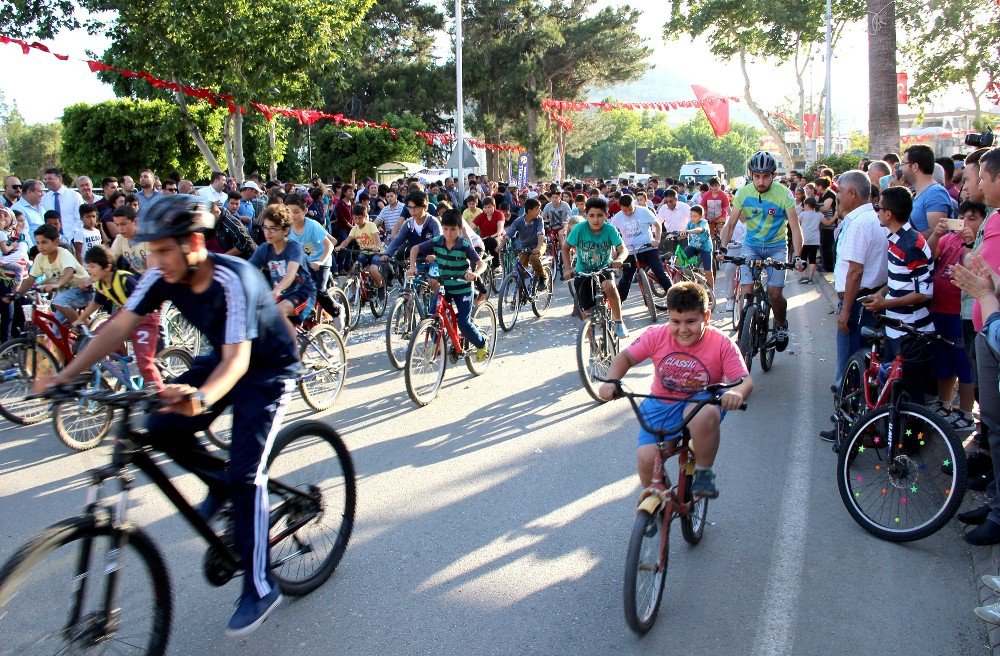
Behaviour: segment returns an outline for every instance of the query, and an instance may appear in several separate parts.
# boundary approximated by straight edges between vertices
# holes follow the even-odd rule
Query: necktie
[[[61,218],[60,200],[60,196],[58,192],[53,192],[54,201],[53,208],[56,212],[60,213]]]

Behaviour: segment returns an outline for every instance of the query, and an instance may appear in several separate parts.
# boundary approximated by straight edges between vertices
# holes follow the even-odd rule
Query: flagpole
[[[462,49],[462,13],[461,0],[455,0],[456,28],[455,32],[456,36],[455,50],[456,66],[456,115],[455,120],[457,141],[455,146],[458,151],[458,177],[457,184],[459,192],[459,204],[463,203],[466,196],[465,188],[464,151],[464,115]]]

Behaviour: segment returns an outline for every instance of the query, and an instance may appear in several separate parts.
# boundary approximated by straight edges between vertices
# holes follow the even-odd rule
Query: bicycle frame
[[[74,356],[68,331],[64,331],[61,324],[54,314],[40,310],[37,304],[33,304],[30,324],[42,332],[57,348],[64,361],[64,365],[72,360]]]
[[[454,348],[454,354],[456,357],[464,351],[465,347],[465,340],[458,329],[456,312],[451,302],[445,299],[445,293],[443,289],[438,292],[437,304],[435,310],[434,317],[437,321],[444,329],[444,333],[439,332],[438,340],[440,344],[442,336],[446,333]]]

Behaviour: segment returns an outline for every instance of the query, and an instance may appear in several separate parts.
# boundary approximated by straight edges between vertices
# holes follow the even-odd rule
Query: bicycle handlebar
[[[957,346],[956,343],[932,332],[922,332],[915,329],[901,320],[890,318],[884,315],[875,315],[875,319],[878,324],[894,328],[903,332],[910,336],[920,339],[935,341],[951,346]],[[867,337],[878,337],[873,331],[868,331],[872,334],[866,334]],[[863,335],[866,328],[862,328]]]
[[[161,398],[156,389],[148,389],[117,391],[104,389],[96,390],[84,389],[94,382],[90,375],[85,374],[71,383],[64,385],[56,385],[49,388],[42,393],[29,395],[27,399],[46,399],[54,403],[58,402],[75,401],[79,399],[91,400],[115,408],[121,408],[133,412],[137,410],[148,412],[152,412],[168,406],[173,402]]]
[[[661,438],[680,433],[684,430],[701,408],[707,405],[721,405],[721,393],[740,384],[745,380],[742,378],[733,382],[708,385],[703,390],[683,399],[679,399],[649,394],[638,394],[629,390],[620,379],[597,379],[603,382],[610,383],[615,386],[615,398],[627,398],[632,406],[641,427],[646,431]],[[680,402],[692,402],[696,404],[695,408],[688,413],[679,424],[669,429],[654,429],[647,425],[639,410],[639,406],[635,399],[648,398],[675,403]],[[744,401],[738,409],[747,410],[747,405]],[[692,400],[696,396],[704,395],[708,396],[699,400]]]
[[[726,262],[730,262],[736,265],[742,265],[746,264],[752,266],[756,266],[764,268],[772,268],[780,270],[785,270],[792,269],[797,265],[793,262],[779,262],[770,257],[763,260],[757,259],[753,259],[742,256],[731,256],[725,255],[721,258]]]

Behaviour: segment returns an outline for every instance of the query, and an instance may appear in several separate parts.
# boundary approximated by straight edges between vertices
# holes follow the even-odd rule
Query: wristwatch
[[[193,400],[197,400],[202,414],[211,411],[212,405],[207,401],[207,397],[204,393],[200,391],[196,391],[189,396]]]

